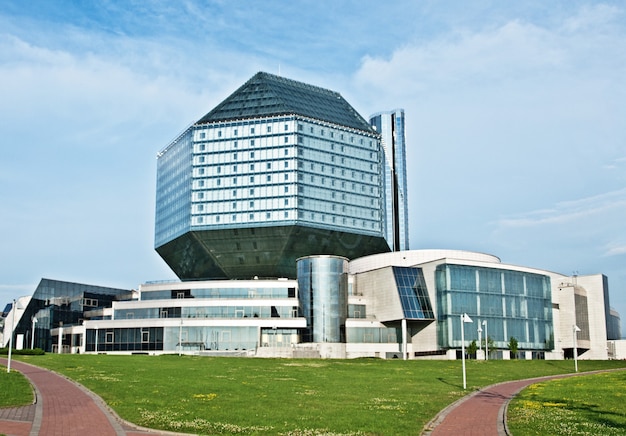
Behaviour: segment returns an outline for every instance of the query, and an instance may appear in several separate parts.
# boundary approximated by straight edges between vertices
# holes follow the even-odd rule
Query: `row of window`
[[[280,123],[273,120],[262,120],[268,123],[264,126],[258,125],[245,125],[240,122],[239,127],[228,127],[216,128],[213,126],[203,130],[198,130],[196,138],[199,140],[207,140],[218,139],[228,137],[234,137],[277,133],[290,131],[290,125],[287,123],[282,124],[282,130],[281,128]]]
[[[259,212],[206,215],[200,215],[192,217],[192,225],[202,226],[206,225],[223,224],[232,224],[236,223],[241,224],[256,222],[263,222],[292,220],[296,219],[300,220],[317,224],[340,225],[344,227],[375,232],[380,231],[380,222],[376,221],[369,221],[337,215],[323,214],[322,213],[298,210],[297,213],[293,210],[286,210],[284,211]]]

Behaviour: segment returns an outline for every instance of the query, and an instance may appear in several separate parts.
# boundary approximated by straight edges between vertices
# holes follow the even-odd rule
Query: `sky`
[[[568,275],[605,274],[609,280],[611,304],[620,312],[626,333],[626,4],[622,1],[534,0],[511,2],[482,0],[290,1],[102,1],[96,2],[3,0],[0,9],[0,307],[15,297],[31,295],[42,278],[135,289],[143,282],[176,278],[154,250],[156,153],[255,74],[264,71],[337,91],[364,117],[383,110],[405,109],[411,249],[442,248],[483,252],[499,256],[504,263],[538,268]]]

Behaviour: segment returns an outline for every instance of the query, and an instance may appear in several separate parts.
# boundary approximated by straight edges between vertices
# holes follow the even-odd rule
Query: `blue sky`
[[[626,5],[620,1],[330,1],[178,1],[27,2],[4,0],[0,5],[0,212],[0,305],[17,296],[31,294],[41,277],[130,288],[146,281],[176,278],[153,250],[156,153],[192,122],[204,115],[257,71],[266,71],[338,91],[364,116],[399,107],[406,109],[409,172],[410,248],[454,248],[492,253],[507,262],[569,274],[607,274],[612,303],[626,321],[626,42]]]

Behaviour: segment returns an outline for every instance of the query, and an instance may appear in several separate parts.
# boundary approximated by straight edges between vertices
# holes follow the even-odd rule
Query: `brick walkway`
[[[13,360],[11,364],[12,368],[24,374],[30,381],[35,390],[36,396],[36,404],[28,406],[15,408],[0,409],[0,434],[20,436],[33,436],[37,435],[54,436],[109,436],[172,435],[176,433],[160,432],[137,428],[123,421],[107,408],[101,399],[81,386],[59,375],[44,369]],[[0,364],[7,365],[6,359],[2,358]]]
[[[579,375],[591,374],[604,371],[590,371],[592,372],[563,374],[501,383],[489,386],[468,395],[444,409],[438,416],[425,427],[421,435],[436,436],[505,436],[509,434],[506,425],[506,409],[510,401],[516,394],[529,385],[549,380]]]

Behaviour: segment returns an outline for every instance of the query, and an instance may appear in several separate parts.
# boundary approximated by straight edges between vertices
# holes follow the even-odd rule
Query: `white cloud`
[[[591,216],[595,216],[601,218],[606,215],[621,216],[622,212],[626,213],[626,188],[593,196],[579,199],[559,202],[549,209],[545,209],[527,212],[519,215],[508,217],[498,220],[495,224],[497,228],[533,227],[551,225],[559,225],[570,222],[574,222]]]
[[[606,250],[604,254],[606,256],[614,256],[625,255],[626,253],[626,243],[611,243],[606,246]]]

